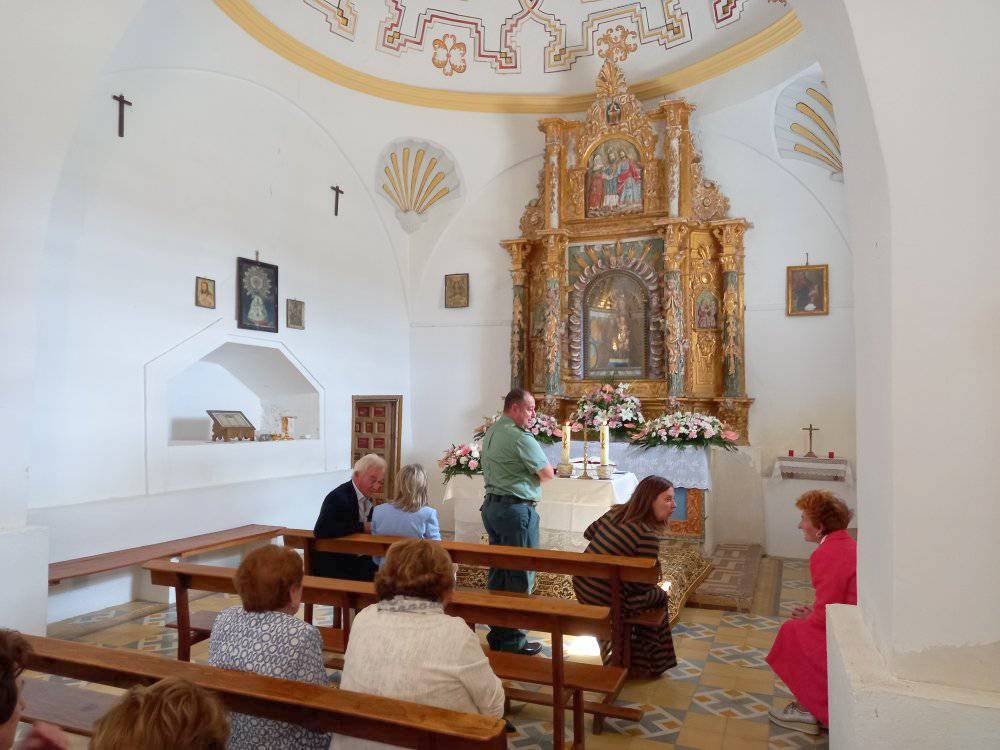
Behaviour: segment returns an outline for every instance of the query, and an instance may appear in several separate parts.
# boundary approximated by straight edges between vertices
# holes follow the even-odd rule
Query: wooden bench
[[[28,723],[43,722],[55,725],[68,732],[79,735],[92,736],[93,725],[118,701],[118,696],[56,682],[46,681],[25,677],[22,695],[25,707],[20,720]]]
[[[148,685],[167,677],[181,677],[216,693],[229,710],[292,723],[320,732],[333,732],[421,750],[460,750],[467,749],[500,750],[507,747],[503,721],[492,717],[462,713],[404,701],[340,690],[335,688],[164,659],[152,655],[42,637],[26,636],[34,651],[26,666],[31,670],[124,688],[137,684]],[[98,693],[80,688],[52,689],[49,683],[26,679],[26,715],[33,720],[54,720],[69,730],[89,733],[100,708],[108,708]],[[46,702],[53,699],[89,701],[91,708],[83,710],[71,720],[59,717],[68,713],[66,707],[51,706]],[[79,726],[82,715],[91,717],[89,726]]]
[[[456,564],[523,570],[528,570],[604,579],[610,581],[611,597],[610,605],[613,649],[617,665],[629,667],[625,659],[628,630],[622,616],[622,584],[626,582],[657,584],[659,571],[658,562],[655,558],[617,556],[544,549],[445,541],[441,543]],[[304,550],[306,569],[311,570],[311,556],[314,551],[384,556],[389,546],[405,537],[364,534],[354,534],[334,539],[316,539],[313,531],[301,529],[284,529],[283,536],[285,545]],[[307,606],[306,619],[311,622],[311,607]]]
[[[553,737],[555,747],[563,747],[567,681],[563,647],[563,635],[590,635],[605,639],[610,637],[609,609],[560,599],[507,593],[456,590],[446,608],[447,613],[461,618],[470,624],[485,623],[551,633],[552,661],[533,657],[549,669],[545,681],[531,678],[534,673],[518,674],[512,665],[507,672],[509,679],[552,685]],[[233,578],[236,569],[222,567],[153,561],[143,566],[150,571],[153,584],[171,586],[176,588],[178,640],[178,659],[189,660],[192,635],[191,615],[188,605],[188,589],[235,593]],[[347,613],[377,601],[373,583],[304,576],[302,602],[317,604],[334,604]],[[331,636],[324,635],[324,643],[342,639],[346,647],[350,629],[350,617],[345,615],[342,629],[320,628],[320,632],[333,631]],[[582,715],[586,709],[582,698],[573,701],[574,725],[582,725]],[[575,677],[573,692],[592,689],[584,685],[582,677]],[[574,747],[583,748],[583,732],[579,732]],[[534,702],[547,704],[543,697],[531,694]],[[596,665],[587,665],[596,670],[615,669]],[[641,712],[634,712],[633,719],[641,719]],[[618,668],[618,672],[624,680],[624,669]],[[600,683],[593,690],[600,692]],[[591,710],[599,704],[590,703]]]
[[[282,527],[252,524],[165,542],[63,561],[50,564],[48,573],[49,585],[54,585],[63,580],[100,573],[142,564],[154,559],[177,557],[182,558],[276,537],[282,534]]]

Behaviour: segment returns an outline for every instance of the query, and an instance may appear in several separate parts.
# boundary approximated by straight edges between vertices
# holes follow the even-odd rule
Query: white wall
[[[211,419],[206,413],[207,409],[239,410],[255,425],[260,426],[262,409],[260,398],[249,388],[234,377],[230,371],[218,364],[199,360],[171,380],[168,387],[169,439],[173,441],[211,441]]]

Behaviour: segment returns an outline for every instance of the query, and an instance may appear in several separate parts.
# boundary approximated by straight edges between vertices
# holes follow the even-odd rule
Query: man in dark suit
[[[381,491],[386,469],[386,462],[378,455],[368,454],[361,457],[354,466],[351,479],[330,492],[324,500],[314,531],[316,539],[336,538],[355,533],[370,532],[370,520],[373,507],[371,496]],[[339,553],[317,553],[313,554],[312,573],[319,576],[360,581],[372,581],[378,568],[370,556]]]

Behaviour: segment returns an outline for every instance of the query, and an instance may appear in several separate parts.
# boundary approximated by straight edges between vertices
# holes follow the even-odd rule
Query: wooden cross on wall
[[[346,192],[337,185],[335,186],[331,186],[331,190],[334,191],[335,196],[334,203],[334,210],[335,216],[339,216],[339,197]]]
[[[132,106],[132,102],[128,101],[123,94],[113,95],[112,99],[118,102],[118,137],[124,137],[124,124],[125,106]]]

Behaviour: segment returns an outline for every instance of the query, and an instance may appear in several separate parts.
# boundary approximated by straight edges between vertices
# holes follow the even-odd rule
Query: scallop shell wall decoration
[[[453,159],[443,147],[428,142],[409,139],[392,142],[383,152],[379,161],[380,170],[376,175],[377,191],[395,207],[396,216],[405,231],[412,234],[427,218],[428,213],[446,201],[456,198],[460,193],[461,181]]]
[[[833,107],[828,88],[819,73],[799,77],[783,89],[777,100],[775,110],[775,136],[779,153],[786,158],[803,160],[817,165],[829,171],[832,180],[843,181],[843,166]]]

